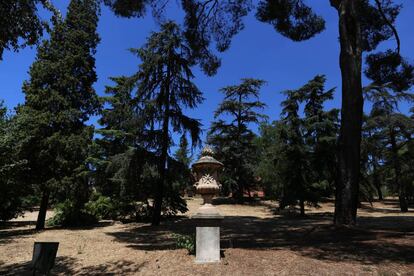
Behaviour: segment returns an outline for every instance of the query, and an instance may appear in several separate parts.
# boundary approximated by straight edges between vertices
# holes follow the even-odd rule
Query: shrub
[[[76,208],[71,200],[67,200],[63,202],[58,204],[57,204],[54,210],[55,211],[55,215],[47,221],[47,225],[52,226],[65,226],[63,227],[72,226],[82,226],[94,224],[98,222],[98,218],[95,216],[85,211],[87,210]]]
[[[90,201],[89,201],[85,204],[85,208],[86,212],[92,215],[97,218],[102,219],[113,219],[117,218],[118,215],[117,204],[113,202],[111,198],[110,197],[102,196],[102,195],[98,193],[94,193],[92,196]]]
[[[195,235],[189,235],[173,234],[173,238],[175,239],[176,247],[179,248],[187,249],[188,253],[191,254],[195,254]]]

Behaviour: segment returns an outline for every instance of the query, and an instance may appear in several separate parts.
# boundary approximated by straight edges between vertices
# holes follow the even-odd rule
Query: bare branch
[[[375,0],[377,7],[381,15],[386,23],[391,29],[394,34],[395,37],[397,42],[397,53],[400,54],[400,39],[398,33],[396,29],[393,25],[388,19],[385,14],[382,8],[382,6],[380,0]]]

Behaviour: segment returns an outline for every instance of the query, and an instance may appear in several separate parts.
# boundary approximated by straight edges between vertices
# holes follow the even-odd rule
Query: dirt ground
[[[221,230],[222,261],[217,264],[202,265],[194,263],[194,255],[189,255],[185,249],[177,249],[172,235],[176,233],[189,234],[195,230],[189,217],[199,207],[201,200],[197,198],[188,200],[189,212],[182,216],[173,220],[166,220],[157,228],[145,223],[135,223],[123,224],[119,222],[103,221],[94,227],[78,229],[49,229],[39,232],[33,230],[37,213],[29,213],[23,218],[0,224],[0,275],[30,275],[29,270],[34,241],[56,241],[60,242],[56,264],[52,271],[52,275],[235,275],[414,275],[414,212],[400,213],[395,200],[387,200],[382,203],[364,204],[358,212],[358,226],[350,228],[337,228],[332,225],[333,202],[323,203],[321,209],[307,208],[307,216],[303,218],[297,216],[295,210],[277,211],[275,204],[266,201],[241,205],[231,204],[225,199],[216,199],[217,206],[225,217]]]

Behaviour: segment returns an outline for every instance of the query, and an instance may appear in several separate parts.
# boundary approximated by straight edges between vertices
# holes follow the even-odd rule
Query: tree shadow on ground
[[[31,266],[31,261],[23,262],[5,265],[0,264],[0,275],[19,275],[26,276],[33,275],[32,264]],[[55,264],[51,271],[52,276],[54,273],[61,272],[68,273],[69,276],[73,271],[71,268],[75,266],[75,259],[68,257],[56,257]],[[39,276],[40,274],[35,273]]]
[[[24,228],[20,229],[16,229],[4,230],[0,230],[0,244],[3,244],[8,243],[13,240],[15,239],[24,237],[32,235],[38,232],[40,232],[32,228]]]
[[[107,263],[92,266],[88,266],[80,267],[75,258],[61,256],[56,258],[54,266],[51,271],[51,275],[59,274],[62,275],[113,275],[138,274],[142,268],[146,265],[146,262],[139,263],[139,262],[124,261],[105,262]],[[32,271],[31,261],[5,265],[0,262],[0,275],[17,275],[26,276],[33,275],[33,269]]]
[[[218,198],[214,198],[212,202],[215,205],[235,205],[239,204],[244,205],[256,206],[263,205],[261,200],[259,199],[261,198],[253,197],[245,197],[240,201],[237,200],[231,197],[216,197]]]
[[[67,228],[61,227],[49,227],[43,230],[36,230],[35,227],[36,221],[8,221],[0,223],[0,244],[7,243],[15,239],[20,238],[38,233],[45,231],[54,230],[68,230],[70,231],[94,229],[94,228],[105,227],[113,224],[113,221],[101,221],[95,224],[86,226],[78,227],[71,227]]]
[[[226,216],[221,227],[221,248],[240,248],[260,250],[266,250],[270,249],[277,250],[288,249],[307,257],[337,262],[346,261],[354,261],[363,264],[378,264],[384,261],[390,261],[405,264],[414,262],[414,217],[406,216],[360,217],[358,227],[336,227],[332,225],[332,213],[315,213],[307,215],[305,218],[284,216],[276,218],[262,218],[246,216]],[[139,250],[176,250],[175,242],[172,234],[192,234],[195,230],[195,226],[189,218],[182,218],[175,221],[167,221],[156,227],[146,224],[137,225],[120,232],[107,233],[121,242],[127,243],[129,247]]]
[[[387,200],[388,201],[376,202],[382,204],[387,207],[386,208],[380,207],[382,208],[375,207],[369,204],[361,204],[361,206],[359,209],[369,213],[375,213],[394,214],[414,214],[414,210],[409,210],[408,212],[402,213],[398,204],[395,203],[395,201]]]
[[[0,230],[7,229],[19,228],[23,227],[34,226],[36,225],[36,221],[1,221],[0,224]]]

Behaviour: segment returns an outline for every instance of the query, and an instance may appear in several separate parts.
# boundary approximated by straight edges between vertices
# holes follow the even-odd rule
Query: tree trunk
[[[244,183],[245,179],[240,179],[242,174],[241,171],[244,170],[241,159],[238,159],[237,164],[237,172],[238,170],[237,177],[237,184],[238,190],[235,195],[238,202],[241,203],[244,201],[244,191],[245,187]],[[242,95],[243,94],[239,93],[238,103],[237,118],[236,117],[237,123],[237,141],[235,142],[239,143],[238,148],[239,151],[243,146],[241,142],[242,126],[242,109],[241,111],[242,103]]]
[[[380,183],[379,182],[378,178],[376,174],[374,174],[374,179],[377,178],[377,180],[374,180],[375,184],[374,184],[376,188],[378,197],[378,200],[381,201],[383,200],[383,196]]]
[[[349,0],[331,0],[331,5],[337,9],[339,17],[340,55],[340,65],[342,81],[342,94],[341,125],[338,144],[338,175],[336,185],[336,194],[334,223],[338,225],[354,225],[356,220],[359,186],[360,162],[360,152],[363,104],[361,74],[362,52],[360,23],[358,18],[357,9],[357,1]]]
[[[159,165],[158,171],[159,169],[160,179],[157,184],[155,197],[154,202],[154,207],[152,221],[152,225],[156,226],[160,224],[162,207],[162,203],[164,194],[164,188],[166,180],[166,176],[167,170],[166,166],[168,156],[169,140],[169,135],[170,103],[170,66],[168,66],[167,71],[167,79],[163,88],[164,98],[164,108],[162,132],[162,142],[160,160]]]
[[[305,210],[304,201],[301,197],[300,202],[300,214],[301,216],[305,216]]]
[[[375,155],[373,157],[373,179],[374,185],[377,191],[378,199],[378,200],[382,201],[383,199],[383,195],[381,189],[381,182],[379,176],[378,177],[377,163]]]
[[[36,226],[36,230],[40,230],[44,229],[45,225],[46,214],[49,200],[50,193],[49,190],[45,190],[44,192],[43,190],[41,202],[38,215]]]
[[[396,135],[393,128],[392,129],[391,127],[389,132],[390,138],[391,148],[393,156],[392,155],[394,170],[394,175],[395,173],[394,180],[396,187],[397,185],[399,196],[399,200],[400,208],[401,212],[408,212],[408,205],[404,186],[400,179],[401,172],[401,168],[400,161],[398,155],[398,149],[396,141]]]

